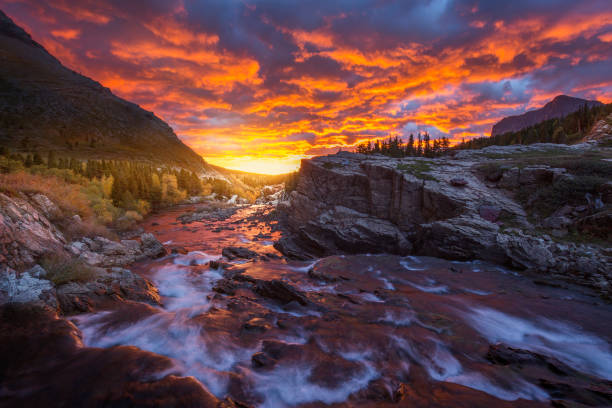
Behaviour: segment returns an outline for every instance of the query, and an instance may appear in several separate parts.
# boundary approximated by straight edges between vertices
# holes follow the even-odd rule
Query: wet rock
[[[486,358],[494,364],[508,366],[517,371],[529,381],[536,383],[550,395],[553,400],[558,400],[552,405],[561,407],[578,406],[609,406],[612,402],[612,386],[610,382],[581,373],[552,357],[527,350],[515,348],[502,344],[496,344],[489,347]]]
[[[281,303],[286,304],[295,301],[304,306],[309,304],[308,300],[304,295],[304,294],[285,282],[277,279],[268,281],[262,280],[257,281],[254,291],[261,296],[279,301]]]
[[[252,363],[253,368],[271,368],[275,365],[277,361],[269,356],[269,355],[263,352],[254,353],[251,359]]]
[[[296,243],[296,241],[291,237],[281,237],[278,241],[274,242],[273,247],[282,253],[290,259],[299,260],[309,260],[317,257],[317,254],[308,253],[306,249],[301,245]]]
[[[503,344],[496,344],[494,345],[490,345],[486,357],[490,361],[495,364],[503,365],[520,364],[518,365],[533,364],[538,364],[546,366],[557,374],[566,375],[574,370],[571,369],[556,359],[539,354],[526,350],[515,348],[513,348]]]
[[[129,300],[145,302],[150,304],[159,305],[161,302],[157,288],[149,281],[127,269],[115,267],[108,271],[101,269],[97,270],[95,278],[89,282],[71,282],[61,285],[56,289],[61,312],[65,314],[71,314],[91,311],[96,305],[111,301]]]
[[[458,187],[463,187],[467,185],[468,185],[468,181],[463,178],[459,177],[455,177],[450,180],[450,184],[453,186]]]
[[[212,204],[204,204],[203,207],[194,212],[188,213],[182,215],[177,218],[182,224],[187,224],[198,221],[223,221],[232,216],[239,208],[235,206],[221,207],[216,207]]]
[[[268,323],[265,319],[261,318],[253,318],[243,324],[242,329],[246,331],[257,332],[264,332],[268,330],[272,327],[270,323]]]
[[[259,257],[258,253],[247,248],[241,247],[226,247],[222,249],[222,255],[229,260],[240,259],[253,259]]]
[[[216,282],[216,283],[212,290],[218,293],[232,296],[235,295],[237,286],[229,279],[221,279]]]
[[[46,273],[40,266],[33,268],[26,272],[20,273],[6,266],[0,268],[0,304],[11,303],[9,302],[20,303],[33,303],[47,306],[53,309],[57,309],[57,304],[56,291],[53,285],[49,280],[41,279]]]
[[[198,407],[216,407],[220,401],[192,377],[183,378],[164,374],[173,368],[173,362],[168,358],[128,346],[116,346],[105,349],[82,347],[80,331],[71,323],[50,312],[35,306],[11,304],[0,308],[0,359],[2,363],[0,370],[3,386],[2,404],[6,406],[23,407],[64,406],[113,406],[148,407],[171,406]]]
[[[224,270],[229,268],[233,266],[232,265],[228,263],[222,262],[218,260],[210,260],[208,264],[211,269],[224,269]]]
[[[142,251],[147,257],[154,258],[158,258],[166,255],[166,250],[162,244],[157,240],[153,234],[149,233],[145,233],[141,235],[141,241]]]

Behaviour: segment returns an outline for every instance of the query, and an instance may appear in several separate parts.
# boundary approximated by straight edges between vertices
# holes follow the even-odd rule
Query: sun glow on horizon
[[[281,158],[275,157],[234,156],[209,157],[203,156],[208,163],[228,169],[260,174],[271,175],[275,175],[289,173],[299,170],[301,160],[313,157],[311,156],[290,156]]]

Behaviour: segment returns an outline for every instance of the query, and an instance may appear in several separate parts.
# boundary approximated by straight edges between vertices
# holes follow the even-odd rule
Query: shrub
[[[65,216],[77,214],[84,219],[88,219],[92,217],[93,213],[90,206],[90,202],[82,191],[81,186],[67,183],[54,176],[48,176],[44,177],[40,175],[30,174],[23,172],[16,172],[18,173],[0,174],[0,191],[14,195],[20,192],[29,193],[39,193],[43,194],[49,198],[61,209]]]
[[[437,181],[437,179],[428,173],[432,168],[431,164],[423,161],[417,161],[419,162],[405,163],[398,163],[396,167],[400,171],[409,173],[420,179],[424,180],[428,180]]]
[[[92,280],[96,277],[96,273],[95,269],[88,265],[80,259],[70,258],[58,255],[52,255],[41,260],[41,265],[47,272],[47,279],[54,283],[57,286],[71,282],[87,282]]]

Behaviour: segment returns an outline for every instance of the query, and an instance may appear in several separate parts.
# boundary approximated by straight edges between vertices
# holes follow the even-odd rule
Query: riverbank
[[[563,405],[607,406],[612,401],[610,347],[611,335],[603,323],[612,317],[612,308],[588,288],[544,286],[512,270],[485,262],[454,262],[436,258],[389,255],[332,256],[308,261],[284,260],[272,245],[281,235],[273,207],[264,205],[205,212],[201,206],[178,207],[149,217],[140,224],[144,233],[155,235],[167,251],[163,257],[138,260],[129,269],[157,289],[158,302],[123,299],[100,305],[85,313],[75,313],[67,320],[27,306],[4,306],[0,354],[9,362],[2,398],[9,404],[38,406],[51,392],[59,403],[90,406],[125,403],[135,406],[157,406],[164,403],[185,406],[360,406],[396,406],[401,403],[424,408],[433,404],[471,407],[506,406],[510,407]],[[48,384],[45,388],[31,389],[31,384]],[[32,353],[45,343],[45,353]]]

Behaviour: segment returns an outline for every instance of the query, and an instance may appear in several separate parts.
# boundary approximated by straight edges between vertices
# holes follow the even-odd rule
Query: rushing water
[[[225,271],[208,267],[209,261],[220,259],[223,246],[245,246],[263,255],[276,253],[271,244],[279,236],[262,217],[270,210],[264,207],[247,207],[225,221],[180,223],[175,218],[186,210],[177,210],[148,219],[145,227],[170,247],[183,247],[189,252],[138,265],[136,269],[155,283],[163,300],[163,308],[134,303],[121,308],[78,317],[77,322],[88,346],[131,345],[172,358],[175,363],[173,373],[196,378],[220,399],[227,396],[262,407],[293,406],[310,403],[336,404],[349,400],[354,404],[397,400],[398,386],[403,383],[426,393],[454,383],[486,394],[482,399],[547,401],[553,397],[535,379],[555,375],[492,364],[486,357],[489,345],[498,343],[548,356],[596,380],[612,380],[611,308],[591,295],[563,289],[540,286],[510,270],[482,262],[451,262],[433,258],[380,255],[338,256],[310,262],[290,262],[272,257],[255,261],[235,261],[233,269],[245,269],[244,274],[257,279],[281,279],[304,293],[310,302],[306,307],[293,302],[286,305],[258,296],[247,287],[239,287],[234,295],[222,295],[212,290]],[[262,351],[274,361],[270,364],[254,364],[251,356]],[[457,391],[453,398],[481,398],[479,392],[450,388]],[[334,278],[313,277],[308,271],[314,267]]]

